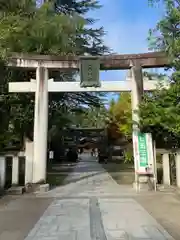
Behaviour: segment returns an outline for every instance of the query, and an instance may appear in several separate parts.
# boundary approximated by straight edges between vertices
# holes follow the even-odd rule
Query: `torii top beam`
[[[98,56],[100,60],[100,70],[112,70],[129,69],[132,67],[132,63],[136,64],[137,62],[141,67],[146,68],[168,67],[170,64],[166,55],[164,52],[151,52],[147,53],[135,54],[113,55]],[[34,55],[24,54],[14,53],[9,59],[9,66],[21,67],[26,68],[35,68],[40,66],[51,69],[79,69],[79,64],[80,56],[63,56],[41,55]]]

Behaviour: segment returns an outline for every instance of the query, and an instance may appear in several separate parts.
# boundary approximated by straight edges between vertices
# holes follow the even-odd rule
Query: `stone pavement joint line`
[[[98,239],[103,240],[107,240],[102,221],[100,208],[99,207],[98,199],[95,197],[91,198],[90,199],[90,206],[89,210],[90,216],[90,225],[91,239],[94,240]]]

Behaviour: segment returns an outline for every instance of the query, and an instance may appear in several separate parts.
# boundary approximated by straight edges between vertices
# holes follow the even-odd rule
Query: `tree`
[[[152,48],[165,51],[172,63],[171,66],[173,73],[170,79],[170,85],[169,89],[158,89],[152,93],[144,96],[144,99],[140,105],[141,126],[144,131],[152,132],[154,137],[160,145],[168,148],[173,147],[180,147],[180,124],[179,126],[180,118],[180,80],[180,31],[179,27],[180,19],[180,0],[165,0],[164,3],[166,14],[164,18],[158,23],[155,29],[150,31],[150,35],[149,40]]]
[[[7,131],[11,133],[12,129],[15,135],[15,139],[22,139],[23,135],[32,135],[33,125],[34,103],[34,99],[33,95],[28,94],[9,94],[7,86],[9,81],[13,81],[20,80],[25,81],[35,77],[35,72],[24,70],[14,69],[5,67],[5,63],[12,52],[61,55],[72,55],[83,54],[91,49],[93,55],[95,47],[90,39],[94,39],[94,42],[99,41],[99,47],[96,49],[99,54],[101,54],[108,49],[104,46],[101,40],[101,34],[105,34],[101,28],[101,33],[97,30],[97,35],[95,30],[86,27],[89,22],[80,15],[74,13],[73,15],[66,14],[61,11],[55,11],[54,6],[54,2],[49,1],[45,3],[37,10],[34,0],[2,0],[0,3],[0,57],[3,61],[1,65],[3,71],[1,71],[1,94],[0,103],[2,107],[0,111],[1,119],[3,125],[1,135],[5,137],[9,141]],[[70,110],[76,109],[81,104],[99,105],[100,101],[98,95],[85,93],[73,94],[64,93],[62,94],[52,94],[50,97],[50,125],[58,124],[57,119],[66,116],[67,112],[67,106],[70,106]],[[60,81],[68,79],[74,80],[76,72],[67,73],[54,72],[50,72],[50,77],[53,77],[56,81]],[[82,9],[82,13],[94,8],[93,5],[78,5],[78,9]],[[0,143],[4,144],[5,140]],[[10,132],[10,126],[14,126],[12,127]]]
[[[179,101],[178,97],[179,91],[175,85],[170,87],[170,89],[158,89],[150,95],[145,95],[143,100],[140,106],[140,125],[143,131],[148,132],[152,132],[153,136],[157,140],[157,144],[161,144],[161,147],[179,147],[180,125],[179,126],[180,118],[180,112]]]
[[[112,100],[110,103],[109,114],[109,120],[110,118],[109,126],[110,132],[112,128],[112,131],[115,136],[115,138],[119,136],[124,137],[128,140],[130,140],[132,135],[132,119],[131,100],[131,94],[129,93],[125,93],[125,92],[120,94],[118,100],[116,101]]]
[[[100,8],[101,8],[101,6],[97,0],[79,0],[81,1],[73,0],[52,0],[54,3],[56,11],[61,13],[62,12],[70,14],[73,16],[78,14],[78,15],[82,16],[86,23],[86,25],[81,36],[77,36],[77,40],[76,44],[81,48],[81,50],[77,55],[81,54],[85,52],[92,55],[99,55],[104,54],[104,53],[109,51],[109,50],[102,42],[102,36],[104,35],[104,31],[103,27],[101,27],[97,29],[93,29],[92,26],[95,22],[96,20],[94,19],[85,17],[85,13],[86,15],[89,10],[96,10]]]
[[[75,112],[74,117],[73,119],[75,120],[74,123],[76,126],[84,128],[105,128],[107,125],[108,116],[108,112],[104,105],[102,104],[98,107],[90,107],[82,109],[78,112]]]

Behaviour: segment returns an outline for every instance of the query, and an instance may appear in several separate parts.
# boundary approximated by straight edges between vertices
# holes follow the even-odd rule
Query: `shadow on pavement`
[[[64,186],[73,183],[78,183],[86,179],[87,179],[91,180],[92,177],[103,174],[103,173],[107,172],[112,176],[114,180],[120,184],[126,182],[124,183],[131,184],[132,181],[133,183],[134,174],[134,170],[132,166],[132,165],[125,164],[119,163],[105,163],[107,164],[98,163],[98,160],[94,157],[91,156],[87,154],[85,154],[80,156],[80,160],[75,164],[71,165],[65,164],[52,166],[52,171],[48,173],[48,183],[50,183],[51,189],[53,189],[59,186]]]
[[[82,174],[75,174],[77,175],[73,174],[78,172],[69,173],[69,175],[60,175],[59,177],[61,177],[61,183],[60,181],[55,184],[50,184],[50,188],[51,190],[55,188],[60,186],[64,186],[69,184],[72,183],[76,183],[86,179],[88,179],[94,176],[100,175],[105,172],[106,172],[106,170],[102,170],[97,172],[97,171],[92,173],[88,172],[90,174],[88,174],[84,176],[80,175]],[[58,174],[57,176],[58,178]]]

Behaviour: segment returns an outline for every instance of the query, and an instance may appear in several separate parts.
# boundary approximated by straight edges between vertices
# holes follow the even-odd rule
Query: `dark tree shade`
[[[37,8],[34,0],[0,0],[0,59],[6,61],[9,55],[13,52],[17,52],[35,54],[65,55],[83,55],[86,53],[102,55],[107,50],[102,40],[104,33],[103,28],[98,29],[94,29],[92,24],[94,20],[85,19],[83,14],[87,13],[90,10],[96,9],[98,4],[93,1],[78,1],[65,3],[65,1],[60,3],[56,2],[56,7],[59,7],[57,12],[54,11],[55,0],[51,0],[45,1],[40,8]],[[0,148],[13,140],[22,140],[24,136],[32,136],[34,111],[34,94],[29,94],[18,93],[8,94],[8,82],[19,81],[28,81],[35,77],[33,72],[25,70],[12,68],[0,70],[0,121],[1,125],[0,134]],[[99,95],[90,93],[56,93],[49,96],[49,128],[55,125],[58,133],[58,129],[71,123],[72,119],[71,113],[84,104],[94,106],[99,105],[101,101]],[[62,72],[57,72],[57,74],[52,73],[53,77],[58,81],[62,80],[61,77]],[[70,72],[64,79],[74,81],[74,72]]]

